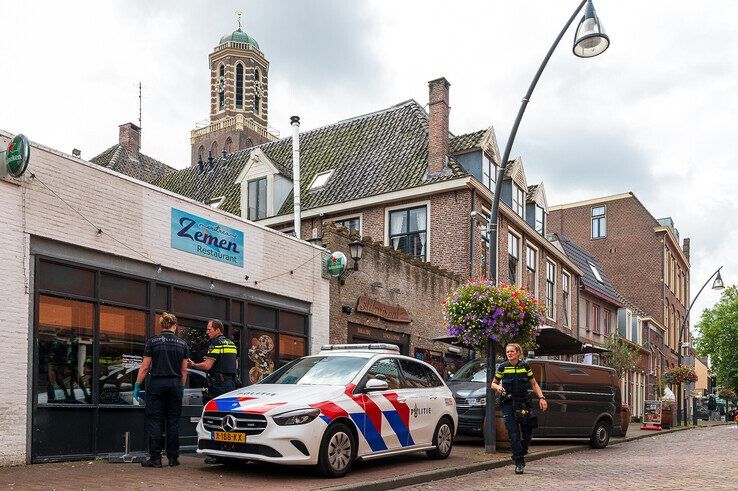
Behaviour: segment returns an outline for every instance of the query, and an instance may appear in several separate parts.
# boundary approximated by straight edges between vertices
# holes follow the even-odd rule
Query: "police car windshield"
[[[367,358],[350,356],[317,356],[299,359],[276,372],[272,375],[262,380],[261,384],[289,384],[312,385],[345,385],[355,378],[358,373],[367,363]]]
[[[486,370],[487,364],[484,359],[477,359],[466,364],[457,372],[453,375],[452,379],[460,381],[486,382]]]

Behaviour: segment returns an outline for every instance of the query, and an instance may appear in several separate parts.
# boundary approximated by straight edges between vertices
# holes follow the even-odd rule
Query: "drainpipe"
[[[469,276],[470,278],[474,276],[474,266],[475,244],[475,235],[476,217],[472,215],[470,219],[470,265]],[[476,189],[472,187],[471,202],[471,207],[472,211],[476,211],[475,205],[476,203]]]
[[[294,223],[295,235],[298,239],[301,238],[301,212],[300,189],[300,173],[299,150],[299,134],[300,120],[299,116],[291,116],[291,124],[293,132],[292,138],[293,146],[293,177],[294,211]]]
[[[582,286],[582,281],[581,276],[578,280],[577,297],[577,317],[576,325],[577,327],[576,338],[579,342],[580,338],[580,293]]]

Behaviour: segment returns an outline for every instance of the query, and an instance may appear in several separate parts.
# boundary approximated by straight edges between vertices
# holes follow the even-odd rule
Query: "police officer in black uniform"
[[[238,364],[237,359],[237,346],[223,334],[223,325],[221,321],[214,319],[208,322],[206,332],[210,340],[209,348],[203,362],[195,363],[190,361],[190,366],[197,369],[206,371],[208,378],[208,387],[207,392],[203,397],[204,404],[218,396],[236,389],[237,385]]]
[[[529,365],[520,359],[522,355],[522,347],[515,343],[511,343],[506,346],[506,356],[508,360],[498,366],[494,380],[490,386],[502,396],[501,407],[512,450],[512,458],[516,463],[515,474],[522,474],[525,464],[525,458],[532,435],[533,425],[532,412],[532,401],[527,389],[532,388],[539,400],[539,406],[542,411],[546,411],[547,403]]]
[[[184,386],[186,382],[189,353],[187,343],[176,335],[177,319],[173,314],[163,313],[160,319],[161,334],[148,339],[145,345],[143,361],[139,371],[134,389],[134,400],[137,400],[141,384],[150,371],[151,376],[147,388],[145,413],[146,429],[149,446],[149,458],[142,463],[143,467],[162,467],[161,455],[162,447],[162,429],[166,427],[166,448],[169,467],[179,466],[179,421],[181,414]]]

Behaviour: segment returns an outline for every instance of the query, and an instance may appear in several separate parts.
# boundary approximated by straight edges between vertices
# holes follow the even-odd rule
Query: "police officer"
[[[185,341],[176,335],[177,319],[173,314],[163,313],[160,319],[161,334],[148,339],[145,345],[143,359],[134,388],[134,400],[138,399],[141,384],[149,372],[151,374],[147,389],[145,414],[146,430],[149,446],[149,458],[140,465],[144,467],[152,467],[161,468],[162,430],[166,427],[166,448],[169,467],[179,466],[179,421],[181,414],[183,393],[186,381],[189,350]]]
[[[533,422],[531,416],[531,399],[527,392],[530,386],[539,399],[539,406],[542,411],[546,411],[547,403],[529,365],[520,359],[522,355],[522,347],[515,343],[511,343],[506,346],[506,356],[508,361],[499,365],[495,374],[491,387],[502,396],[502,403],[501,407],[512,451],[512,458],[516,464],[515,473],[522,474],[525,464],[525,459],[532,436]]]
[[[190,366],[197,369],[206,371],[208,378],[208,387],[207,392],[203,397],[204,404],[218,396],[236,389],[238,368],[237,357],[237,346],[223,334],[223,325],[221,321],[214,319],[207,323],[206,333],[210,340],[209,349],[202,362],[196,363],[189,361]]]

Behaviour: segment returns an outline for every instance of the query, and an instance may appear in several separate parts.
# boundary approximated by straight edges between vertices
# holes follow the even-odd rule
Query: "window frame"
[[[217,103],[218,105],[217,112],[221,112],[225,110],[225,90],[222,92],[218,91],[217,94],[218,94]],[[222,62],[218,67],[216,87],[220,86],[221,76],[225,82],[225,66]]]
[[[537,299],[538,295],[538,276],[539,250],[528,242],[526,242],[526,260],[525,262],[526,274],[530,280],[530,272],[533,272],[533,288],[532,292]],[[529,266],[529,251],[532,251],[534,260],[534,267],[532,270]]]
[[[245,92],[244,90],[245,86],[245,65],[239,61],[236,65],[234,72],[235,82],[235,91],[234,104],[236,110],[243,110],[244,108],[245,96],[244,98]],[[239,68],[241,72],[239,77]]]
[[[611,329],[612,313],[609,309],[603,308],[603,317],[604,321],[603,330],[603,334],[608,337],[611,333]]]
[[[562,306],[564,311],[563,320],[563,324],[566,326],[571,326],[571,275],[567,271],[562,269]]]
[[[218,196],[220,197],[211,198],[205,201],[205,204],[209,206],[214,209],[219,209],[225,200],[225,196]]]
[[[601,333],[600,325],[601,321],[601,306],[595,303],[592,303],[593,314],[592,316],[593,322],[592,329],[593,333],[597,334]]]
[[[556,286],[556,277],[557,263],[554,262],[547,258],[546,263],[547,270],[546,275],[546,312],[545,314],[547,318],[555,322],[556,314],[556,304],[555,300]],[[551,297],[549,297],[549,286],[551,289]],[[551,304],[551,308],[549,311],[549,300]],[[552,270],[552,274],[548,273]],[[549,268],[550,267],[554,268],[551,270]]]
[[[253,221],[263,219],[268,217],[268,203],[269,199],[268,192],[268,178],[265,176],[247,180],[247,198],[246,202],[247,206],[247,219]],[[260,218],[259,215],[260,210],[258,197],[259,193],[258,183],[263,181],[264,185],[265,198],[264,209],[264,216]],[[251,208],[249,204],[251,197],[251,184],[256,182],[256,218],[251,218]]]
[[[422,233],[426,233],[425,252],[424,257],[414,256],[425,261],[430,261],[431,255],[431,205],[430,201],[422,201],[393,206],[384,208],[385,220],[385,245],[392,248],[392,239],[396,237],[414,235]],[[409,217],[409,212],[414,209],[422,208],[425,207],[426,213],[426,226],[425,230],[419,230],[411,233],[399,234],[391,234],[391,221],[392,213],[403,211],[407,212]]]
[[[604,284],[604,280],[601,275],[599,271],[594,263],[588,260],[587,259],[588,266],[589,264],[590,269],[598,282]]]
[[[496,184],[497,174],[497,165],[492,158],[488,157],[486,153],[482,152],[482,184],[493,192]]]
[[[607,205],[599,205],[591,207],[591,239],[598,239],[607,237]],[[602,209],[602,213],[595,213],[595,211],[601,209]],[[597,230],[597,235],[595,235],[595,226]]]
[[[313,178],[308,188],[308,192],[314,191],[318,191],[324,189],[334,173],[335,169],[330,169],[330,170],[317,173]],[[322,184],[317,184],[318,179],[327,175],[324,180]]]
[[[545,211],[543,207],[536,203],[534,206],[534,228],[536,232],[545,237]],[[539,210],[540,212],[541,218],[540,222],[539,222],[538,218]],[[539,229],[539,223],[540,223],[540,230]]]
[[[512,182],[511,203],[513,212],[525,220],[525,199],[526,201],[525,191],[518,185],[514,182]]]
[[[521,286],[522,266],[522,262],[520,259],[521,253],[522,239],[521,235],[516,232],[512,229],[508,227],[508,279],[510,284]],[[513,257],[515,261],[515,282],[509,277],[512,270],[510,267]],[[516,248],[514,257],[511,253],[511,238],[515,240],[516,244]]]

